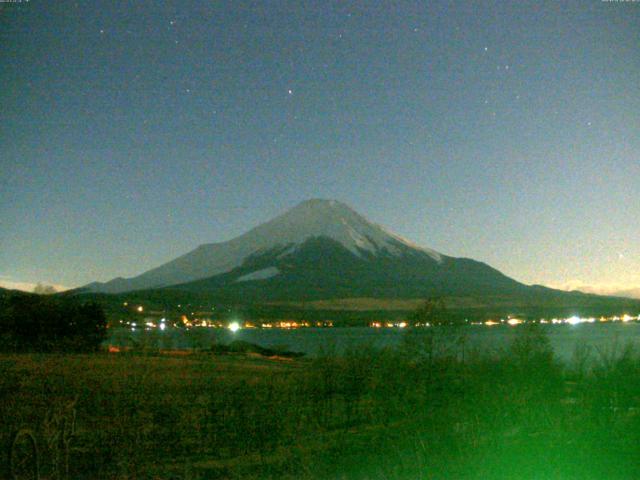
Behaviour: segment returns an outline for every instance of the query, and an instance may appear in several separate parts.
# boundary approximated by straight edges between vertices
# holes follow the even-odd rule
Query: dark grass
[[[250,355],[218,356],[206,353],[181,356],[130,354],[58,355],[4,355],[0,357],[0,439],[6,446],[11,432],[24,424],[34,429],[42,446],[42,471],[45,478],[53,455],[46,447],[44,419],[50,408],[77,397],[77,436],[72,441],[70,461],[71,478],[379,479],[640,479],[640,356],[630,349],[607,353],[579,351],[572,365],[558,364],[543,332],[523,327],[510,347],[501,351],[469,351],[462,330],[431,329],[408,333],[402,346],[396,349],[353,348],[339,355],[328,352],[313,359],[265,359]]]

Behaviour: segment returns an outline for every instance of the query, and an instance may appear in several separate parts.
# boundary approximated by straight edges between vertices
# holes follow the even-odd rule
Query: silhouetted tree
[[[421,305],[409,316],[408,321],[410,325],[421,324],[438,325],[450,322],[446,314],[446,307],[443,299],[439,298],[431,298],[433,299],[428,299]]]
[[[49,296],[22,294],[16,294],[4,300],[0,306],[0,319],[1,345],[3,349],[37,351],[69,350],[78,351],[92,351],[98,349],[106,334],[106,317],[101,307],[93,303],[84,304],[72,299],[62,299]]]

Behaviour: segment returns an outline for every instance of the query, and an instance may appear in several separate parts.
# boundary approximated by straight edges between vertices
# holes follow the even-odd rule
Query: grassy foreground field
[[[0,438],[3,452],[7,452],[12,432],[25,425],[32,430],[40,448],[41,478],[55,478],[54,470],[60,470],[62,442],[67,438],[69,447],[69,478],[282,479],[623,479],[640,478],[640,357],[628,350],[612,354],[579,351],[571,367],[557,364],[543,334],[524,329],[509,349],[499,352],[469,352],[461,335],[443,340],[437,329],[428,334],[408,333],[402,348],[391,350],[354,349],[340,356],[329,354],[312,359],[267,359],[250,356],[215,356],[204,352],[187,355],[142,354],[48,355],[0,355]],[[56,436],[51,411],[62,411],[75,398],[76,428],[73,436]],[[3,468],[9,464],[5,454]]]

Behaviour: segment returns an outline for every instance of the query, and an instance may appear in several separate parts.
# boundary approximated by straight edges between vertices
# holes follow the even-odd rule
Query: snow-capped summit
[[[387,231],[378,225],[372,223],[345,204],[336,200],[312,199],[301,203],[285,213],[264,224],[255,228],[233,241],[246,242],[252,245],[255,250],[270,248],[276,245],[290,245],[292,250],[309,238],[318,237],[325,237],[333,239],[358,256],[364,251],[375,253],[384,249],[390,254],[399,254],[401,251],[400,244],[412,248],[422,248],[414,245],[402,238]],[[422,249],[439,262],[442,256],[433,250]]]
[[[314,238],[324,238],[333,240],[359,258],[366,253],[372,255],[402,255],[407,249],[418,250],[438,262],[442,261],[443,255],[430,249],[419,247],[371,222],[343,203],[336,200],[312,199],[301,203],[286,212],[232,240],[220,243],[203,244],[192,251],[176,259],[133,278],[127,279],[118,278],[106,283],[93,283],[86,287],[94,291],[113,292],[162,287],[187,282],[228,272],[242,265],[248,257],[279,248],[281,257],[293,252],[307,241]]]

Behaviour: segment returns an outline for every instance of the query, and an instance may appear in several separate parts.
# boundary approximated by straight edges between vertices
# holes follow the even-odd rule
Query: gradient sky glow
[[[640,2],[581,1],[456,2],[232,1],[121,1],[117,2],[26,0],[0,4],[0,284],[40,281],[70,286],[141,273],[205,243],[228,240],[310,197],[336,198],[400,235],[446,254],[478,259],[525,283],[640,288]]]

